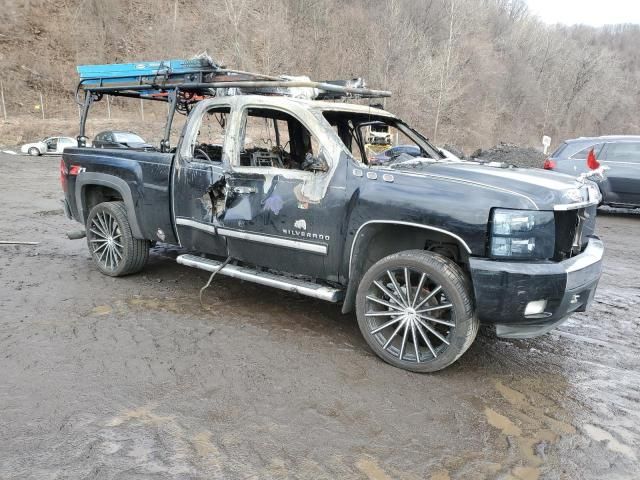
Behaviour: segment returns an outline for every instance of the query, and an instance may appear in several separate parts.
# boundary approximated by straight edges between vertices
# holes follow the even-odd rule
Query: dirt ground
[[[640,469],[640,259],[638,252],[640,213],[605,211],[599,216],[598,230],[607,245],[605,271],[593,307],[546,336],[526,341],[503,341],[484,332],[457,364],[438,374],[420,375],[402,371],[385,364],[372,354],[361,337],[354,317],[341,315],[337,306],[223,277],[215,279],[201,307],[197,295],[208,274],[175,264],[175,250],[156,247],[146,272],[119,280],[101,275],[91,263],[84,240],[69,241],[64,234],[78,225],[62,217],[57,159],[0,155],[0,240],[38,241],[38,246],[0,246],[0,479],[174,479],[352,478],[357,479],[557,479],[636,478]]]

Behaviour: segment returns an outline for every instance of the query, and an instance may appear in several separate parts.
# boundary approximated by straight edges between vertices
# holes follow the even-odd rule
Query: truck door
[[[215,105],[203,112],[196,111],[189,119],[190,128],[196,130],[185,135],[186,145],[181,145],[176,154],[175,167],[173,172],[172,193],[172,202],[177,234],[181,245],[191,250],[222,256],[227,256],[226,242],[224,238],[217,235],[215,229],[220,223],[218,217],[224,206],[224,163],[223,159],[226,143],[227,126],[230,118],[230,107],[226,105]]]
[[[58,152],[59,138],[53,137],[46,140],[46,145],[47,149],[46,153],[54,154]]]
[[[227,176],[227,196],[224,213],[221,217],[222,225],[217,232],[227,238],[229,255],[249,263],[282,271],[295,272],[317,278],[328,278],[337,267],[331,264],[339,258],[343,242],[338,237],[342,218],[328,217],[329,212],[336,213],[331,207],[339,206],[338,217],[344,209],[344,185],[338,169],[338,158],[333,158],[318,138],[323,135],[309,118],[305,124],[299,117],[287,111],[262,106],[246,106],[238,113],[239,131],[236,151],[232,154],[230,170]]]

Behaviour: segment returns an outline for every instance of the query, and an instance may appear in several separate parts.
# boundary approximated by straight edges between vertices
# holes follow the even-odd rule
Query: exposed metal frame
[[[86,147],[86,137],[85,133],[87,116],[89,109],[91,105],[94,100],[94,94],[89,91],[85,91],[84,101],[82,103],[82,109],[80,121],[80,127],[79,134],[77,138],[78,146],[81,147]]]
[[[164,136],[160,144],[160,148],[162,152],[169,152],[171,147],[170,146],[170,141],[171,129],[173,120],[177,106],[179,90],[175,89],[169,92],[169,111],[167,116],[167,120],[165,126]]]

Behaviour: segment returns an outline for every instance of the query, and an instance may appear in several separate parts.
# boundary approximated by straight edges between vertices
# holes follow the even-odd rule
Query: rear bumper
[[[595,295],[596,288],[602,272],[602,260],[604,248],[600,239],[594,236],[590,238],[587,246],[581,254],[562,262],[552,263],[505,262],[485,259],[470,258],[470,264],[478,314],[483,323],[495,324],[498,336],[510,338],[528,338],[544,334],[564,321],[573,312],[585,311]],[[547,301],[541,312],[527,314],[525,311],[530,302]]]

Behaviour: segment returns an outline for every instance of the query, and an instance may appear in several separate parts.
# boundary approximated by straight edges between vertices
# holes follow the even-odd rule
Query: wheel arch
[[[79,216],[85,223],[90,210],[94,205],[105,201],[120,200],[124,202],[132,233],[135,238],[141,239],[145,238],[140,227],[135,209],[135,203],[129,186],[126,181],[118,177],[111,175],[98,172],[83,172],[77,175],[75,193]]]
[[[432,251],[439,253],[463,265],[467,264],[471,249],[463,239],[454,233],[438,227],[408,222],[389,220],[372,220],[362,224],[358,229],[355,235],[346,261],[348,269],[348,282],[342,312],[347,313],[353,310],[355,305],[355,299],[360,280],[366,271],[378,261],[387,256],[401,251],[418,249]]]

